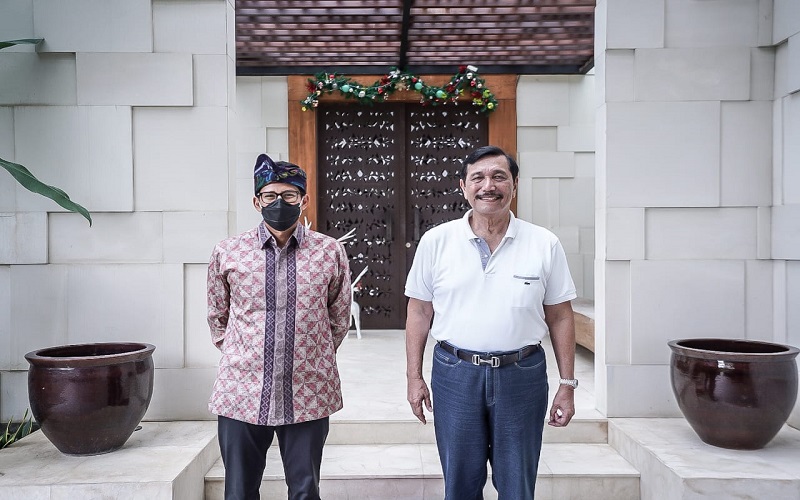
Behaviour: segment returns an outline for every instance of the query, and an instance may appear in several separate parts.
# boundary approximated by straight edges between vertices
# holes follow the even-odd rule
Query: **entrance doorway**
[[[338,238],[353,229],[354,237],[345,243],[354,278],[367,266],[367,272],[358,284],[354,299],[361,305],[361,326],[366,329],[404,329],[406,302],[404,294],[405,279],[420,237],[430,228],[463,215],[469,208],[458,186],[459,172],[463,158],[476,147],[489,144],[487,116],[465,106],[425,107],[418,103],[395,103],[369,107],[347,104],[323,104],[317,110],[318,227],[321,232]]]

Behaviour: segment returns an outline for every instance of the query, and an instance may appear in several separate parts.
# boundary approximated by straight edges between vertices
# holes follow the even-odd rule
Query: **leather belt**
[[[541,349],[540,343],[526,346],[516,351],[499,353],[480,353],[459,349],[452,345],[443,341],[437,343],[442,349],[463,360],[470,362],[475,365],[481,365],[485,364],[494,367],[499,367],[519,361],[527,357]]]

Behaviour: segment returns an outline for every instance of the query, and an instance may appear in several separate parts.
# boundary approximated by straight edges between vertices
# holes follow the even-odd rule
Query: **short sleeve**
[[[569,270],[564,250],[560,242],[557,239],[551,247],[551,264],[546,285],[544,300],[544,305],[553,305],[565,302],[573,299],[577,297],[575,286]]]

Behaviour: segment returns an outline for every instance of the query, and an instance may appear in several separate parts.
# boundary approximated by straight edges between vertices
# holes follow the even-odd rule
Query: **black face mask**
[[[275,199],[275,201],[261,209],[262,216],[266,223],[272,228],[278,231],[284,231],[288,229],[297,222],[301,213],[300,204],[292,205],[285,202],[282,198]]]

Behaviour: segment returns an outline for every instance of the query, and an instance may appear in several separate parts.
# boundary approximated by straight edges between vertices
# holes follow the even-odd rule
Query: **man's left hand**
[[[566,427],[575,414],[574,397],[574,389],[572,387],[561,385],[554,399],[550,409],[548,425],[556,427]]]

